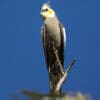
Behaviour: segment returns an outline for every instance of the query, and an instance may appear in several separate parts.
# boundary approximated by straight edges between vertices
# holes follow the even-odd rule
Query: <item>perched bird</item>
[[[54,47],[57,51],[57,53],[60,63],[61,61],[62,68],[64,64],[64,49],[66,45],[66,36],[65,29],[61,23],[59,21],[54,10],[49,6],[51,5],[45,4],[44,3],[41,9],[41,12],[40,13],[44,21],[44,24],[41,29],[42,40],[43,44],[44,51],[47,67],[48,72],[49,76],[50,86],[50,93],[53,93],[55,89],[58,82],[62,75],[61,71],[59,67],[59,65],[57,61],[57,59],[55,55],[55,52]]]

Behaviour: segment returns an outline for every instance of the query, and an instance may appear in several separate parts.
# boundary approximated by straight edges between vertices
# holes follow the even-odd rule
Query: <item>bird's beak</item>
[[[40,15],[43,16],[42,12],[40,12]]]
[[[45,20],[45,17],[42,12],[40,14],[43,19]]]

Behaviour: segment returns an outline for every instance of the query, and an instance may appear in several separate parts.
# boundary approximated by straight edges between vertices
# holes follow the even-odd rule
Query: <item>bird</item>
[[[66,46],[66,35],[65,28],[59,20],[57,16],[55,11],[53,10],[49,4],[45,3],[44,3],[41,8],[40,14],[44,22],[44,23],[41,28],[41,34],[43,47],[44,51],[45,59],[46,63],[49,76],[50,86],[50,93],[53,94],[55,90],[56,86],[58,82],[62,76],[61,69],[60,71],[59,65],[57,61],[57,56],[56,58],[55,51],[57,51],[56,53],[57,53],[62,69],[64,66],[64,50]],[[61,93],[61,88],[60,91]]]

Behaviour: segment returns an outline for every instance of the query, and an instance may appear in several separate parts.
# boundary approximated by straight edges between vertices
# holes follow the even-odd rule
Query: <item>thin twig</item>
[[[61,79],[59,81],[56,87],[56,90],[55,90],[57,93],[60,89],[62,85],[66,79],[68,75],[69,72],[76,61],[76,59],[73,59],[70,65],[69,65]]]
[[[76,60],[77,59],[73,58],[72,61],[68,67],[65,72],[69,73],[69,72],[74,64],[75,64]]]

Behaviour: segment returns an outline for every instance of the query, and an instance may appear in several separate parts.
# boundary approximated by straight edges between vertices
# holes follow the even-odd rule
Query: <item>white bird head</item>
[[[40,13],[43,19],[45,19],[49,17],[50,18],[51,17],[55,17],[55,11],[52,9],[51,8],[48,4],[43,4],[42,8],[41,9],[41,13]]]

